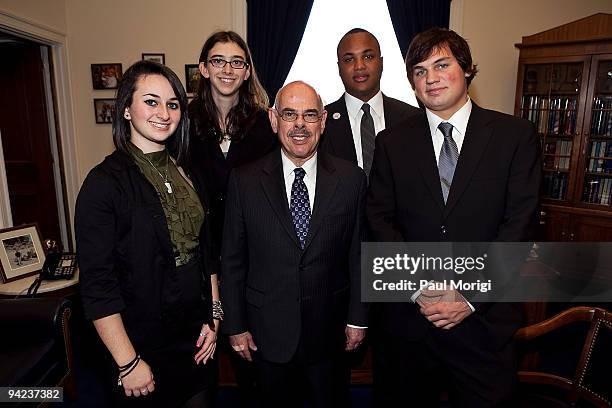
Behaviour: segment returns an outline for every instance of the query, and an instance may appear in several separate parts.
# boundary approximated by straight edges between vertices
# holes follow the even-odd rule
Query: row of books
[[[587,167],[587,171],[591,172],[604,173],[608,173],[612,172],[612,141],[591,141],[590,159]]]
[[[544,159],[546,168],[551,169],[556,169],[565,170],[569,169],[571,152],[572,144],[572,140],[557,140],[555,141],[547,141],[544,147],[545,158]]]
[[[591,134],[596,135],[612,136],[612,99],[611,95],[606,97],[598,97],[594,98],[591,125]]]
[[[543,193],[545,197],[553,199],[565,199],[566,194],[567,190],[568,180],[568,173],[548,172],[544,172],[543,185]]]
[[[522,117],[535,123],[538,133],[570,135],[575,133],[577,115],[576,110],[577,102],[576,98],[562,97],[548,98],[550,97],[531,95],[527,95],[522,98],[521,103]]]
[[[604,177],[595,177],[585,181],[583,193],[583,201],[587,203],[591,203],[603,205],[608,205],[612,204],[611,194],[612,196],[612,178]]]

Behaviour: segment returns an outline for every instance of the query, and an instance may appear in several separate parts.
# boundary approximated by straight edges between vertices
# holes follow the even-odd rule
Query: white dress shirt
[[[305,170],[304,182],[308,191],[310,210],[312,215],[314,207],[316,186],[317,166],[317,152],[312,157],[305,162],[301,167]],[[291,191],[295,176],[294,170],[298,167],[286,156],[285,152],[281,148],[281,153],[283,172],[283,176],[285,184],[288,205],[290,205],[291,199]]]
[[[469,96],[467,102],[446,121],[427,108],[426,109],[426,113],[429,125],[437,164],[439,162],[439,158],[444,140],[444,136],[438,127],[440,123],[447,122],[453,125],[452,137],[457,145],[459,155],[460,154],[472,108],[472,104]]]
[[[362,107],[364,103],[369,103],[371,115],[373,119],[375,131],[376,134],[385,129],[385,125],[383,101],[382,92],[380,91],[367,102],[363,102],[363,101],[345,92],[345,101],[353,138],[357,159],[358,166],[363,168],[363,158],[361,140],[361,120],[363,116],[363,112]]]

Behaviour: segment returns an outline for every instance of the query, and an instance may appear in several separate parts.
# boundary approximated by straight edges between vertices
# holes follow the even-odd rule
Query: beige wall
[[[107,0],[103,2],[76,0],[68,0],[66,9],[75,118],[79,158],[79,169],[81,181],[90,169],[113,150],[110,124],[96,124],[93,112],[93,98],[113,98],[114,90],[92,90],[90,63],[122,63],[124,71],[133,63],[141,59],[141,53],[164,53],[166,64],[184,81],[184,64],[197,63],[202,44],[209,34],[218,29],[230,29],[232,22],[231,2],[221,2],[209,0],[183,0],[173,3],[163,0]]]
[[[599,12],[612,13],[612,0],[515,0],[511,1],[491,0],[452,0],[452,16],[458,16],[458,20],[451,21],[451,28],[456,28],[469,42],[475,62],[480,70],[470,88],[470,93],[476,102],[486,107],[512,114],[516,88],[518,61],[518,50],[513,44],[521,42],[523,36],[531,35]]]
[[[66,32],[66,0],[0,0],[0,12],[4,12],[8,14],[27,19],[31,23],[33,23],[64,33]]]

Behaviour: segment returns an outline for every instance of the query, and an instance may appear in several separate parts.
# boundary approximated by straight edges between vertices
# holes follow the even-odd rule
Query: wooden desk
[[[78,267],[72,279],[66,280],[67,279],[58,280],[43,280],[37,292],[37,295],[47,297],[64,297],[75,293],[77,284],[79,280],[79,270]],[[38,276],[39,275],[33,275],[14,281],[0,284],[0,297],[7,298],[12,298],[18,296],[26,295],[28,289]]]

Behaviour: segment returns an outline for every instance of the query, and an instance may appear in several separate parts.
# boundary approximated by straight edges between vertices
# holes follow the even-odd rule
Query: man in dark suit
[[[306,387],[313,407],[330,407],[336,392],[335,360],[343,349],[354,350],[364,339],[368,307],[360,302],[360,242],[365,220],[366,177],[359,168],[329,155],[317,152],[320,136],[325,127],[326,114],[320,98],[313,88],[302,82],[293,82],[281,89],[269,114],[271,125],[282,147],[259,160],[235,170],[230,178],[223,241],[221,292],[225,307],[224,331],[229,334],[232,347],[244,358],[255,362],[263,406],[299,406],[300,392],[295,390],[296,383]]]
[[[416,36],[410,46],[406,60],[409,80],[426,111],[378,135],[367,206],[367,215],[374,241],[441,241],[461,242],[522,241],[529,239],[536,223],[540,177],[539,143],[533,126],[527,121],[479,107],[468,98],[468,86],[476,73],[467,42],[454,32],[446,29],[431,29]],[[442,377],[449,381],[452,406],[471,407],[509,406],[515,384],[515,367],[512,336],[521,323],[520,305],[503,303],[471,304],[459,291],[415,292],[413,302],[382,304],[382,346],[376,350],[378,364],[374,368],[375,396],[378,406],[400,406],[437,407]]]
[[[326,106],[329,118],[323,138],[320,151],[325,151],[358,165],[369,175],[374,149],[374,140],[377,133],[392,126],[407,117],[419,113],[418,109],[398,100],[385,96],[380,90],[380,84],[383,68],[383,59],[378,41],[374,35],[362,28],[354,28],[346,33],[340,41],[337,48],[338,70],[346,91],[338,100]]]

